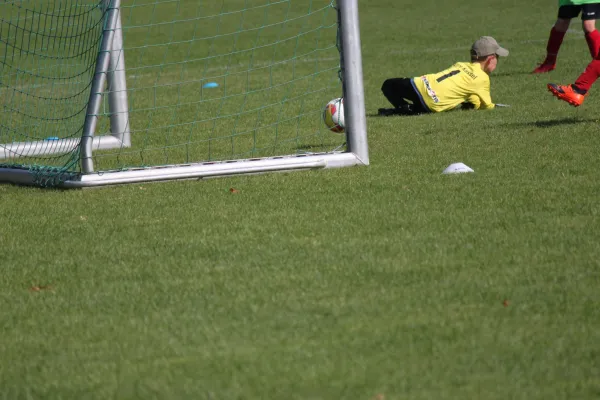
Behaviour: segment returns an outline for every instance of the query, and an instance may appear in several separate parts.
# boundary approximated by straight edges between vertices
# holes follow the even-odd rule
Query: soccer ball
[[[339,133],[344,133],[344,115],[343,98],[337,98],[330,101],[325,107],[323,111],[323,120],[328,129],[334,132]]]

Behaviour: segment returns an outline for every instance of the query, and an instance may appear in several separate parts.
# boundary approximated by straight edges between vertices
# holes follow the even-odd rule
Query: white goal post
[[[132,9],[126,22],[120,0],[102,0],[88,15],[101,17],[101,29],[89,85],[76,81],[84,89],[71,91],[90,95],[78,123],[73,123],[79,135],[43,137],[48,132],[36,118],[35,123],[22,122],[37,110],[19,97],[48,102],[48,96],[34,93],[35,85],[19,86],[17,76],[24,68],[31,68],[30,76],[45,82],[41,68],[0,65],[0,103],[5,105],[0,120],[0,143],[11,137],[15,140],[0,144],[0,181],[25,184],[74,188],[177,179],[191,179],[288,170],[344,167],[369,164],[359,23],[358,0],[338,0],[330,5],[336,16],[336,35],[326,38],[326,24],[312,30],[304,15],[290,13],[291,4],[278,5],[277,13],[287,18],[285,27],[267,16],[267,2],[257,5],[258,12],[247,7],[240,11],[229,11],[223,4],[221,13],[213,18],[218,35],[199,36],[198,27],[207,21],[199,10],[192,19],[177,3],[176,12],[183,16],[167,24],[159,21],[160,10],[153,10],[149,20],[154,24],[137,22]],[[319,118],[321,109],[313,109],[310,97],[313,93],[324,98],[316,82],[332,72],[323,59],[323,42],[332,40],[339,51],[338,74],[344,99],[345,133],[341,145],[334,144],[335,134],[314,127],[314,122],[306,120]],[[168,46],[152,43],[152,34],[139,40],[141,44],[129,51],[123,30],[136,23],[136,30],[169,28],[169,50],[164,50],[162,63],[128,71],[130,56],[141,59],[150,51]],[[6,42],[4,57],[19,46],[21,52],[53,47],[43,38],[50,35],[35,32],[35,23],[1,17],[0,39],[18,31],[30,36],[19,44]],[[222,70],[212,74],[229,83],[243,74],[245,81],[239,84],[239,93],[221,84],[222,93],[213,99],[206,84],[209,78],[199,77],[198,71],[211,71],[209,63],[216,59],[228,59]],[[192,136],[202,127],[212,127],[226,119],[226,101],[241,99],[228,124],[200,139]],[[156,133],[159,139],[138,139],[139,144],[154,140],[164,146],[134,147],[140,122],[148,125],[147,132]],[[253,81],[260,69],[271,82],[267,88],[280,97],[272,104],[268,104],[266,90]],[[189,101],[182,93],[196,84],[207,99]],[[200,59],[204,66],[189,73],[194,51],[206,51],[207,56]],[[289,58],[279,60],[271,48],[290,44]],[[152,72],[152,88],[135,87],[134,79],[145,79]],[[232,37],[232,48],[220,54],[217,41]],[[142,162],[104,163],[104,157],[121,161],[135,154]],[[260,64],[258,52],[265,48],[274,55],[267,63]],[[264,102],[251,109],[249,95],[259,93]],[[299,42],[308,37],[316,50],[303,52]],[[235,57],[244,53],[244,70],[236,71]],[[203,121],[197,118],[202,109],[213,107],[213,113]],[[268,146],[261,147],[263,130],[273,134]],[[130,98],[132,94],[153,106],[132,105]],[[68,82],[60,75],[50,82],[54,89]],[[60,122],[51,111],[43,111],[45,120],[54,123]],[[203,152],[193,148],[200,142],[209,149],[207,157],[197,156]],[[160,117],[170,123],[159,129],[150,124]],[[78,28],[70,25],[65,30],[65,38],[71,39]],[[167,97],[177,104],[178,111],[159,102]],[[163,77],[180,75],[180,81],[163,83]],[[300,27],[301,33],[287,38],[290,27]],[[185,51],[185,62],[168,58]],[[233,157],[213,154],[226,147]],[[30,129],[44,134],[21,134],[18,129]],[[240,48],[243,39],[254,45],[247,50]],[[241,140],[250,144],[250,150],[239,150]],[[277,83],[283,73],[279,70],[291,73],[287,80]],[[240,40],[241,27],[252,34]],[[292,103],[295,114],[283,118]],[[309,124],[310,135],[303,136],[304,124]],[[174,136],[186,138],[183,144],[175,143]],[[272,29],[266,41],[259,33]],[[280,148],[301,150],[278,154]],[[47,167],[43,162],[59,160],[59,156],[65,158]],[[106,125],[106,134],[99,134],[102,122]],[[147,154],[161,154],[158,162]],[[318,16],[324,20],[327,12],[324,8]],[[256,27],[248,25],[253,19],[260,22]],[[129,117],[132,111],[140,116],[135,120]],[[231,132],[233,136],[224,138],[221,132]],[[192,20],[191,29],[184,29],[184,25]],[[310,64],[310,68],[295,66],[301,63]],[[88,21],[90,33],[96,26]],[[77,53],[75,44],[68,55]],[[27,59],[23,57],[17,63],[25,63]],[[21,136],[35,139],[22,141]],[[297,147],[281,146],[284,142]],[[118,151],[104,156],[111,149]],[[76,113],[64,111],[70,117]]]

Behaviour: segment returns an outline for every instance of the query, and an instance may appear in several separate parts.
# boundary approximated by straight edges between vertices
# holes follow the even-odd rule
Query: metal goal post
[[[94,164],[95,156],[106,149],[127,149],[131,147],[137,127],[130,126],[127,72],[125,60],[128,54],[125,50],[120,0],[104,0],[99,6],[103,12],[103,27],[89,92],[89,98],[82,124],[81,137],[60,138],[16,142],[0,144],[0,181],[22,184],[81,188],[108,185],[180,179],[196,179],[243,174],[310,169],[346,167],[369,164],[359,21],[358,0],[339,0],[332,5],[337,15],[337,45],[339,52],[339,73],[344,101],[345,133],[345,148],[328,151],[307,151],[290,154],[245,157],[216,160],[188,160],[183,163],[138,166],[105,170]],[[53,157],[74,149],[77,155],[68,168],[48,168],[28,164],[27,159],[33,157]],[[98,135],[98,117],[107,103],[110,129],[108,134]],[[10,111],[5,110],[0,119],[11,118]]]

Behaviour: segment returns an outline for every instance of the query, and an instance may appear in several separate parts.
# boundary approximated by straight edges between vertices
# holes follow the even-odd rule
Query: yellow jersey
[[[491,99],[490,88],[490,80],[488,75],[481,67],[481,63],[476,63],[458,62],[451,67],[438,73],[416,77],[412,79],[413,86],[419,95],[424,105],[433,112],[440,112],[455,108],[464,102],[469,102],[473,104],[476,109],[491,109],[495,106]]]

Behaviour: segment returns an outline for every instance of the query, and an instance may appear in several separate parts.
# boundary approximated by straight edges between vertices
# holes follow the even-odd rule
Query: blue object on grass
[[[59,138],[55,136],[51,136],[53,137],[48,137],[44,140],[59,140]]]
[[[205,84],[201,87],[206,88],[215,88],[219,86],[219,84],[215,82],[209,82]]]

